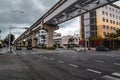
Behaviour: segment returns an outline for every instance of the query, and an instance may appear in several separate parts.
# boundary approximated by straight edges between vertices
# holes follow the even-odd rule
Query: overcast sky
[[[35,22],[46,12],[56,3],[60,0],[0,0],[0,28],[2,31],[1,35],[3,35],[0,37],[4,38],[9,32],[8,29],[10,26],[11,25],[13,27],[18,27],[20,28],[29,27]],[[67,35],[77,33],[79,33],[79,17],[78,17],[73,20],[67,22],[60,25],[60,29],[56,32],[61,32],[63,36],[64,35]],[[12,33],[17,37],[25,31],[24,29],[12,29]],[[19,11],[23,11],[25,13],[20,13]],[[118,5],[120,5],[120,3],[117,2]]]

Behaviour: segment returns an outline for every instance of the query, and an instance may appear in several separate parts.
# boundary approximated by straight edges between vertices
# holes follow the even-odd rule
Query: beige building
[[[110,5],[108,5],[100,8],[96,10],[90,12],[82,15],[81,18],[81,28],[80,32],[81,36],[80,34],[80,39],[89,39],[89,37],[94,36],[100,35],[101,36],[104,38],[106,34],[114,33],[116,29],[120,29],[120,7],[114,4]]]
[[[62,47],[64,48],[68,48],[69,43],[69,39],[72,38],[73,38],[73,44],[75,45],[79,45],[80,39],[79,35],[80,36],[79,34],[74,34],[73,36],[69,35],[67,36],[63,36],[62,39]]]

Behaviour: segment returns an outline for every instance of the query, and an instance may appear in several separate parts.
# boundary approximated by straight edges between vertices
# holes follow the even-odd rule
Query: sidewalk
[[[0,50],[0,54],[4,54],[7,53],[8,49],[6,48],[1,48]]]

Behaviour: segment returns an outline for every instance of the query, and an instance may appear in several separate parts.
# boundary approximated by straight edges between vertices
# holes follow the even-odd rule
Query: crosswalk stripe
[[[108,80],[120,80],[119,78],[117,78],[110,76],[106,75],[102,77],[103,79]]]
[[[120,77],[120,73],[114,72],[116,73],[112,73],[112,75]]]

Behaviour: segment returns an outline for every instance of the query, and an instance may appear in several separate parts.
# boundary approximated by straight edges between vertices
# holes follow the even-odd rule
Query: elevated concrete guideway
[[[55,25],[57,25],[61,23],[76,17],[81,15],[82,14],[83,14],[92,10],[96,9],[105,5],[110,4],[118,0],[61,0],[61,3],[59,3],[49,11],[48,10],[48,15],[46,15],[44,19],[44,23]]]
[[[38,20],[27,30],[19,37],[17,38],[15,42],[17,43],[18,42],[23,42],[23,40],[27,40],[26,41],[30,39],[32,40],[32,45],[35,46],[36,46],[35,35],[40,29],[44,29],[47,30],[48,34],[48,40],[47,38],[48,45],[46,46],[51,47],[53,46],[53,34],[51,33],[55,32],[53,31],[59,29],[58,24],[62,23],[78,16],[80,16],[80,15],[90,11],[101,7],[106,5],[111,4],[114,2],[119,1],[117,0],[61,0],[56,4],[45,14]],[[27,41],[25,44],[27,45]]]

